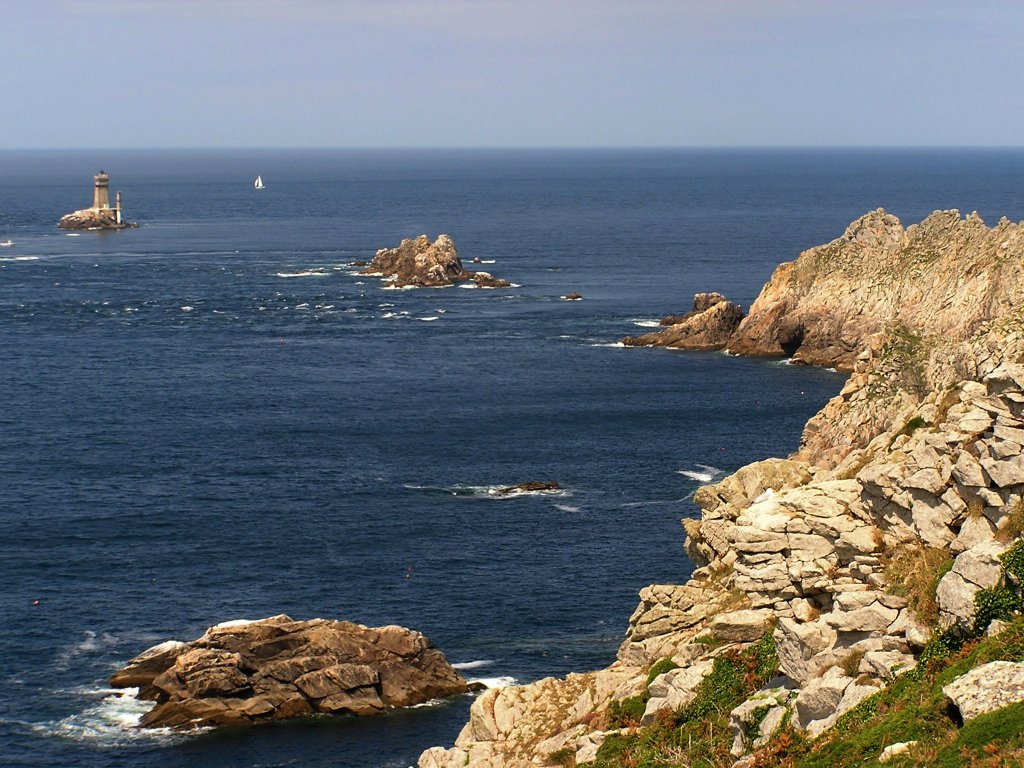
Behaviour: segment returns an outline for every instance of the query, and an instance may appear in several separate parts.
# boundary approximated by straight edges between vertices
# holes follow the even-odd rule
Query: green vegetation
[[[938,618],[938,606],[935,596],[936,587],[941,578],[952,568],[953,560],[951,553],[946,549],[917,545],[906,545],[895,549],[884,558],[885,577],[891,593],[906,598],[912,611],[926,624],[934,624]]]
[[[680,711],[663,713],[654,724],[627,734],[609,736],[599,749],[594,768],[670,768],[674,766],[689,766],[693,768],[717,768],[731,765],[734,760],[729,754],[732,739],[728,724],[729,712],[777,673],[778,662],[773,639],[769,632],[759,642],[741,651],[730,650],[715,658],[712,670],[696,689],[694,700]],[[766,707],[760,718],[768,712]]]
[[[764,748],[755,753],[754,768],[855,768],[879,765],[877,758],[885,747],[898,742],[917,741],[908,753],[893,758],[887,765],[899,768],[918,766],[925,768],[1009,768],[1024,765],[1024,703],[1013,705],[961,725],[941,689],[974,668],[997,659],[1024,663],[1024,541],[1020,541],[1001,556],[1003,576],[999,586],[977,593],[978,619],[970,629],[952,628],[937,634],[924,650],[915,669],[896,678],[890,686],[866,699],[845,715],[821,738],[813,740],[798,732],[787,721]],[[744,651],[721,654],[689,705],[676,713],[663,713],[655,724],[607,737],[592,768],[725,768],[734,762],[728,751],[732,741],[727,714],[775,673],[778,661],[770,634]],[[949,559],[925,548],[908,549],[894,555],[889,566],[905,576],[897,585],[921,605],[928,590],[934,602],[934,585],[949,568]],[[756,734],[770,706],[756,708],[746,724],[748,734]],[[1008,627],[994,638],[982,636],[990,620],[996,618],[1010,621]],[[929,574],[927,580],[909,575],[911,569]],[[847,659],[850,668],[858,659]]]

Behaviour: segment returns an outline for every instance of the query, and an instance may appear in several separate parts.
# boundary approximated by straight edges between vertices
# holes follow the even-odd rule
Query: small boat
[[[0,247],[11,247],[15,244],[9,239],[6,240],[1,242],[0,243]]]
[[[264,189],[264,184],[262,180],[261,176],[258,175],[255,180],[254,185],[254,189]]]

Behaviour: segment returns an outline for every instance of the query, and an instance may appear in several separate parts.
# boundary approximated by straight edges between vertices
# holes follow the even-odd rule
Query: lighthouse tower
[[[107,210],[110,208],[109,193],[109,176],[106,172],[102,170],[94,176],[94,195],[93,208],[99,210]]]

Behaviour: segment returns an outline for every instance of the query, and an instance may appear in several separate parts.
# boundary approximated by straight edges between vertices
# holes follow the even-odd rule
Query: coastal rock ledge
[[[512,286],[509,281],[495,277],[486,272],[466,270],[463,266],[452,238],[446,234],[440,234],[432,244],[425,234],[413,239],[403,239],[397,248],[378,250],[372,262],[361,273],[371,275],[382,275],[397,288],[408,287],[442,287],[464,282],[473,282],[480,288],[500,288]]]
[[[144,716],[139,726],[184,728],[246,724],[319,714],[371,715],[469,691],[466,682],[421,633],[398,626],[371,628],[350,622],[319,619],[298,622],[283,614],[256,621],[230,621],[212,627],[194,642],[166,641],[143,652],[109,679],[114,688],[137,687],[139,699],[155,701],[157,706]]]

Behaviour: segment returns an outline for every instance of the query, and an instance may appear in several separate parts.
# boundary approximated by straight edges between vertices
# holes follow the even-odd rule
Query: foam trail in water
[[[320,268],[316,269],[311,269],[303,271],[287,273],[288,272],[281,272],[275,273],[275,276],[281,278],[294,278],[303,277],[324,276],[329,274],[328,270]]]
[[[138,727],[143,716],[153,708],[154,703],[137,699],[138,688],[118,690],[102,688],[82,691],[83,695],[104,697],[99,703],[87,707],[81,712],[53,722],[32,725],[32,729],[47,736],[54,736],[82,742],[92,742],[104,747],[114,747],[147,742],[165,744],[185,739],[183,735],[168,728],[143,729]]]

